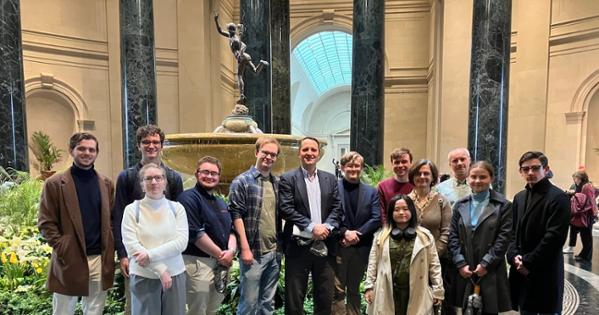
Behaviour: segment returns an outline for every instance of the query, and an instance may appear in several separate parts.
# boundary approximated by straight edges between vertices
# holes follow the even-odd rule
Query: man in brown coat
[[[106,297],[106,290],[112,286],[115,266],[114,259],[114,243],[110,220],[114,189],[112,181],[95,171],[94,164],[99,150],[97,139],[90,133],[76,133],[69,140],[69,153],[73,158],[73,165],[66,171],[55,175],[46,181],[42,193],[38,218],[38,226],[42,235],[53,249],[47,284],[47,288],[53,292],[53,314],[74,314],[77,297],[82,296],[84,314],[102,314]]]

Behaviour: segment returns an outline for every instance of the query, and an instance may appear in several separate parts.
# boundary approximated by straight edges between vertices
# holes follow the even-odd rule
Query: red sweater
[[[412,191],[414,187],[411,183],[407,182],[401,183],[397,181],[394,177],[392,177],[382,181],[378,184],[378,191],[380,199],[381,209],[381,222],[383,225],[387,223],[386,212],[387,204],[395,195],[400,194],[407,195]]]

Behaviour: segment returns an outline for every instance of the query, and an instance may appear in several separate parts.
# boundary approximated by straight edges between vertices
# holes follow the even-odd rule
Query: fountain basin
[[[223,186],[228,186],[235,177],[249,169],[256,162],[255,151],[255,142],[260,137],[272,137],[278,140],[281,146],[281,151],[273,168],[273,174],[279,175],[288,170],[299,167],[298,151],[299,147],[299,141],[304,137],[298,136],[274,134],[226,133],[189,133],[185,134],[170,134],[166,136],[162,152],[162,161],[168,166],[181,173],[186,177],[193,176],[196,170],[198,160],[202,157],[208,155],[218,158],[222,165],[220,181]],[[327,144],[321,141],[321,154],[323,153],[322,146]]]

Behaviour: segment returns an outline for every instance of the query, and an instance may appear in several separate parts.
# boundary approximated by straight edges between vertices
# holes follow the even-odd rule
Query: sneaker
[[[568,246],[564,248],[563,251],[564,254],[570,254],[574,252],[574,247],[570,246]]]

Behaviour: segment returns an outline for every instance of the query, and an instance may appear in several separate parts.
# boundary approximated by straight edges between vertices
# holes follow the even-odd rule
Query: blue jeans
[[[270,314],[274,313],[274,301],[280,269],[280,259],[275,251],[273,251],[254,258],[253,265],[249,266],[240,261],[240,297],[237,314],[247,315]]]

